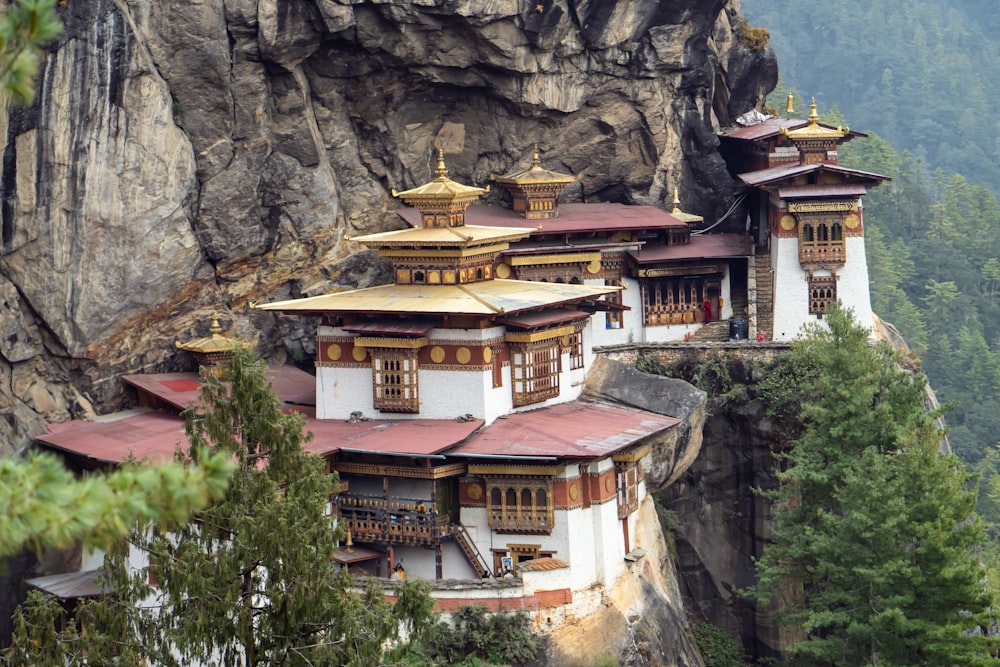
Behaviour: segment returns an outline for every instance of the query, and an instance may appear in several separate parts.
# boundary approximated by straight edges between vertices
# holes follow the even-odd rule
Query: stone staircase
[[[756,284],[756,297],[757,331],[763,331],[767,340],[773,340],[773,276],[771,269],[770,253],[766,251],[755,256],[756,268],[755,274]]]
[[[690,342],[723,342],[729,340],[729,321],[715,321],[701,327],[691,335]]]
[[[459,524],[451,524],[450,531],[452,536],[462,551],[468,561],[480,578],[488,578],[492,573],[488,565],[483,557],[475,546],[463,525]]]

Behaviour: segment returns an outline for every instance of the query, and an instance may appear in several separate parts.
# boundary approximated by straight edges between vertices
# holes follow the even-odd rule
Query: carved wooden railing
[[[340,522],[351,532],[354,541],[379,541],[419,545],[435,545],[450,534],[450,521],[447,516],[440,516],[427,500],[394,498],[389,499],[355,494],[342,494],[336,497],[336,509]]]
[[[550,534],[554,524],[554,510],[550,507],[533,507],[531,508],[491,508],[489,512],[488,524],[491,529],[504,533]]]

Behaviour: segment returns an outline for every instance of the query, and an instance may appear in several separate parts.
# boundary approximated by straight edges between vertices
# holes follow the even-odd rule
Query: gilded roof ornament
[[[217,355],[223,353],[230,353],[238,347],[253,347],[252,343],[228,336],[223,335],[221,326],[217,317],[213,317],[209,330],[210,335],[183,343],[175,341],[175,348],[199,355]]]
[[[535,143],[532,160],[532,166],[528,169],[501,176],[493,176],[493,180],[499,184],[507,186],[544,185],[562,186],[559,191],[569,184],[580,180],[581,174],[572,175],[545,169],[540,165],[540,156],[537,144]]]
[[[392,189],[392,195],[399,198],[422,212],[425,226],[454,227],[464,225],[464,210],[483,194],[489,192],[490,187],[482,188],[464,185],[448,178],[448,171],[445,164],[443,150],[439,148],[437,165],[434,179],[426,184],[401,192]]]
[[[815,98],[812,97],[807,125],[794,129],[783,127],[779,131],[781,135],[795,141],[832,140],[837,140],[846,137],[850,132],[849,128],[839,126],[834,128],[819,124],[819,116],[817,112]]]
[[[468,204],[489,191],[489,187],[483,188],[463,185],[448,178],[448,171],[445,164],[443,150],[438,148],[438,160],[434,179],[426,184],[400,192],[392,189],[392,195],[399,198],[420,209],[419,203],[447,199],[455,201],[468,198]]]
[[[794,113],[793,99],[793,95],[790,91],[787,96],[786,113],[790,115]]]
[[[702,216],[686,213],[681,210],[679,204],[680,204],[677,186],[674,189],[673,209],[671,212],[671,216],[683,222],[690,224],[694,224],[702,222],[704,220]]]

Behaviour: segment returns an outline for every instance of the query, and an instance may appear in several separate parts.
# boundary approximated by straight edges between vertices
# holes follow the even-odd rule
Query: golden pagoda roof
[[[807,125],[794,129],[790,129],[783,127],[779,131],[781,135],[793,140],[801,141],[818,140],[830,140],[841,139],[847,136],[850,132],[849,128],[843,127],[839,127],[834,128],[820,124],[818,114],[816,108],[815,98],[812,98]]]
[[[223,352],[230,352],[238,347],[250,347],[254,344],[239,339],[223,335],[217,317],[213,317],[210,327],[210,336],[199,338],[183,343],[175,340],[175,348],[198,354],[215,354]]]
[[[481,188],[464,185],[454,181],[447,177],[448,173],[444,163],[443,150],[438,149],[438,163],[433,180],[421,186],[400,192],[392,189],[392,195],[404,200],[408,204],[418,207],[422,204],[432,203],[437,204],[448,202],[459,203],[463,202],[470,203],[483,194],[489,192],[489,187]]]
[[[380,313],[435,315],[440,314],[492,316],[595,299],[620,289],[612,287],[495,279],[475,283],[455,285],[401,285],[393,284],[266,304],[259,304],[254,307],[263,310],[285,312],[333,312]]]
[[[533,155],[532,166],[527,169],[504,176],[493,176],[492,180],[503,185],[543,185],[547,184],[558,185],[566,185],[580,180],[581,174],[571,175],[541,168],[539,153],[536,145]]]
[[[350,237],[349,240],[376,247],[466,247],[519,240],[528,237],[536,228],[505,228],[471,225],[464,225],[456,227],[417,227],[378,233],[357,237]]]
[[[683,212],[679,206],[680,203],[677,189],[675,186],[674,190],[673,209],[670,214],[670,215],[679,220],[686,223],[693,224],[703,222],[704,218],[700,216]]]

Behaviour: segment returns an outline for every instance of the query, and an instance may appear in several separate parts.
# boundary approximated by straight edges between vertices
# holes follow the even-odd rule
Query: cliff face
[[[21,449],[44,422],[115,407],[122,398],[117,375],[149,369],[171,370],[193,362],[176,356],[172,341],[205,334],[212,313],[237,335],[262,334],[261,353],[272,358],[312,356],[312,334],[307,324],[250,311],[250,302],[308,294],[380,281],[380,266],[344,237],[396,225],[390,189],[410,187],[431,177],[433,148],[442,147],[453,177],[473,184],[525,164],[536,142],[548,167],[584,175],[565,197],[661,204],[677,185],[687,209],[714,220],[727,207],[731,182],[716,151],[715,130],[757,102],[777,79],[773,55],[744,48],[735,35],[736,1],[436,0],[408,3],[348,0],[209,0],[199,3],[167,3],[148,0],[96,0],[64,7],[67,29],[45,64],[35,107],[11,110],[4,123],[0,265],[0,437],[5,448]]]

